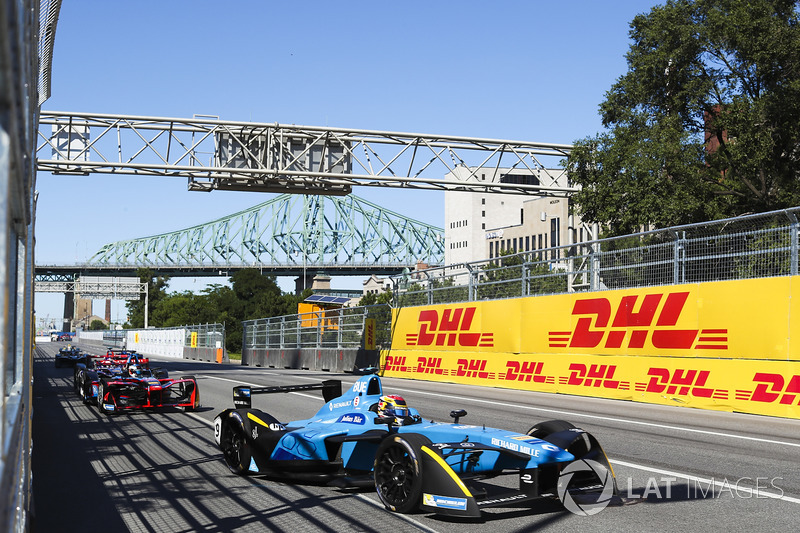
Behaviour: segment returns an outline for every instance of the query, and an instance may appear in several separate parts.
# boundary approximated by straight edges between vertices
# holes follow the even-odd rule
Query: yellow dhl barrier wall
[[[383,375],[592,396],[800,418],[800,352],[792,339],[800,339],[798,315],[800,298],[792,298],[792,287],[800,276],[696,284],[394,309],[392,349],[381,354]]]

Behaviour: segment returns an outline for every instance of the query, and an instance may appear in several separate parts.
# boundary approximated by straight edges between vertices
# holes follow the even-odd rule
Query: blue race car
[[[482,509],[510,505],[543,497],[563,497],[563,491],[600,494],[606,501],[618,492],[613,471],[600,445],[593,436],[565,421],[555,420],[536,424],[525,434],[459,422],[467,413],[463,410],[451,411],[452,423],[423,421],[416,409],[409,408],[400,396],[384,395],[380,376],[365,375],[343,394],[340,380],[328,380],[318,384],[265,387],[236,386],[233,390],[234,408],[218,413],[214,422],[216,441],[230,470],[239,475],[257,474],[276,479],[305,482],[326,482],[336,486],[374,486],[387,510],[404,513],[420,510],[458,517],[480,517]],[[251,407],[252,395],[321,389],[326,404],[310,419],[281,422],[267,413]],[[517,476],[511,486],[494,486],[486,481],[502,476]]]
[[[83,353],[77,346],[68,345],[67,347],[59,349],[55,356],[55,367],[60,368],[64,366],[73,367],[79,363],[86,363],[91,356],[89,354]]]

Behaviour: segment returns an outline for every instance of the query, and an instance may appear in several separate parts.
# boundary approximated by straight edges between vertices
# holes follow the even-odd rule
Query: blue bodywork
[[[465,411],[451,413],[453,424],[423,420],[416,409],[410,408],[410,415],[400,420],[380,418],[375,407],[384,392],[379,375],[365,375],[348,390],[341,394],[341,382],[327,381],[328,391],[319,385],[327,402],[312,418],[281,422],[264,412],[251,407],[251,396],[260,393],[308,390],[312,386],[263,387],[234,387],[234,402],[237,408],[225,410],[215,418],[215,437],[231,470],[239,474],[260,474],[297,480],[335,481],[339,484],[375,483],[380,495],[379,455],[383,453],[393,462],[392,452],[385,451],[391,440],[405,446],[411,467],[423,472],[421,493],[410,496],[421,500],[414,507],[451,515],[477,516],[480,508],[553,494],[559,470],[577,458],[567,448],[578,442],[593,442],[594,447],[578,446],[582,455],[598,459],[611,469],[595,439],[576,427],[544,439],[512,431],[460,423],[459,418],[466,415]],[[520,476],[519,486],[508,497],[482,500],[487,504],[482,506],[480,494],[463,483],[511,473]],[[339,383],[339,394],[331,398],[331,385]],[[382,497],[387,509],[397,510]]]

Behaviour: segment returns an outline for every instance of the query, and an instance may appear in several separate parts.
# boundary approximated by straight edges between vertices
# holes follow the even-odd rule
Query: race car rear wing
[[[284,393],[300,391],[322,390],[323,398],[325,402],[327,402],[342,395],[342,385],[340,380],[325,380],[318,384],[295,385],[264,387],[238,386],[233,387],[233,403],[236,408],[251,408],[251,396],[255,394]]]

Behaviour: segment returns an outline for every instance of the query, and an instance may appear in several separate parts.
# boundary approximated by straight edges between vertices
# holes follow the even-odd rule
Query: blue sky
[[[171,117],[211,115],[230,120],[468,136],[568,144],[601,131],[598,107],[613,82],[625,72],[630,20],[661,2],[574,0],[569,2],[523,1],[308,1],[304,2],[179,0],[153,1],[64,0],[56,33],[50,96],[43,110]],[[239,192],[188,193],[185,179],[123,176],[56,176],[40,172],[37,178],[36,264],[69,264],[86,261],[105,243],[166,232],[209,221],[268,200],[269,195]],[[443,227],[442,193],[356,187],[354,194],[421,221]],[[63,295],[36,294],[37,317],[62,317]],[[171,282],[170,290],[200,289],[207,280],[189,279]],[[359,280],[335,280],[334,288],[360,287]],[[115,302],[111,317],[124,319],[124,304]],[[102,302],[95,302],[95,313],[102,316]],[[280,280],[287,291],[292,281]]]

